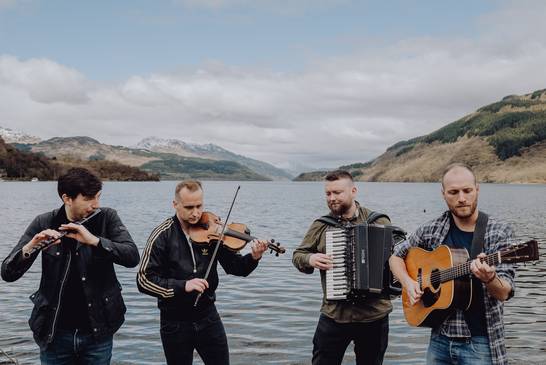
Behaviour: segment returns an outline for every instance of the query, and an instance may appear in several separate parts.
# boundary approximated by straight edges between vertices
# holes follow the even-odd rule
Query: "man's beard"
[[[331,204],[328,204],[329,208],[330,208],[331,212],[334,216],[341,216],[348,212],[350,209],[352,205],[352,203],[339,203],[335,209]]]
[[[457,211],[457,207],[450,207],[450,210],[453,215],[461,219],[466,219],[472,216],[475,212],[477,208],[477,198],[475,201],[471,203],[470,208],[470,212],[466,214],[462,214]]]

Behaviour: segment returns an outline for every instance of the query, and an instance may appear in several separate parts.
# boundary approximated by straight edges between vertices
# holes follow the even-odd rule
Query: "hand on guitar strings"
[[[412,305],[412,306],[418,302],[423,294],[424,293],[421,288],[419,283],[416,281],[408,277],[408,278],[405,283],[402,283],[403,287],[407,294],[410,301],[410,305]]]

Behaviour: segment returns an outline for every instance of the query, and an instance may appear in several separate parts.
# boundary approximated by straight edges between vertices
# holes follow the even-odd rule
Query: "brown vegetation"
[[[0,137],[0,176],[2,179],[19,180],[29,180],[36,177],[40,180],[55,180],[69,168],[78,166],[87,168],[95,172],[104,180],[127,181],[159,181],[159,175],[145,172],[137,168],[121,164],[117,162],[100,160],[86,161],[70,158],[65,159],[49,158],[42,155],[30,152],[23,152],[6,143]]]

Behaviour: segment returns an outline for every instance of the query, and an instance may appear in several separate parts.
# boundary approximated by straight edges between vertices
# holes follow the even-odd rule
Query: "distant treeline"
[[[271,179],[257,173],[235,161],[219,160],[213,160],[198,158],[188,158],[180,156],[171,155],[169,159],[149,161],[141,166],[145,170],[157,172],[166,171],[169,173],[162,175],[166,178],[178,179],[185,178],[209,179],[228,180],[252,180],[263,181]]]
[[[159,181],[159,174],[153,173],[148,173],[137,168],[110,161],[57,160],[56,158],[48,158],[40,154],[18,150],[9,144],[7,145],[0,136],[0,178],[12,180],[29,180],[36,177],[40,180],[55,180],[66,171],[72,167],[78,166],[87,168],[95,172],[104,180],[125,181]]]

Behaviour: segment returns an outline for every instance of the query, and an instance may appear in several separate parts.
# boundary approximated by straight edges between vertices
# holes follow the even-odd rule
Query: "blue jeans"
[[[161,326],[160,333],[167,364],[172,365],[192,365],[194,349],[196,350],[206,365],[229,365],[229,352],[226,334],[222,321],[217,311],[213,310],[210,314],[203,318],[194,322],[190,321],[170,320],[161,319]]]
[[[388,316],[373,322],[364,323],[360,322],[348,323],[339,323],[321,313],[313,340],[313,352],[312,365],[330,365],[341,364],[346,350],[351,341],[354,341],[354,348],[356,359],[356,364],[361,365],[378,365],[382,364],[384,355],[388,344],[388,335],[389,327]]]
[[[430,342],[427,353],[427,365],[491,365],[492,361],[488,338],[485,336],[475,336],[465,339],[459,339],[455,340],[446,336],[437,334],[431,334]]]
[[[58,329],[53,341],[45,349],[40,351],[40,359],[42,365],[106,365],[110,364],[112,354],[113,336],[107,336],[97,340],[89,333],[82,333],[77,330],[66,330]]]

